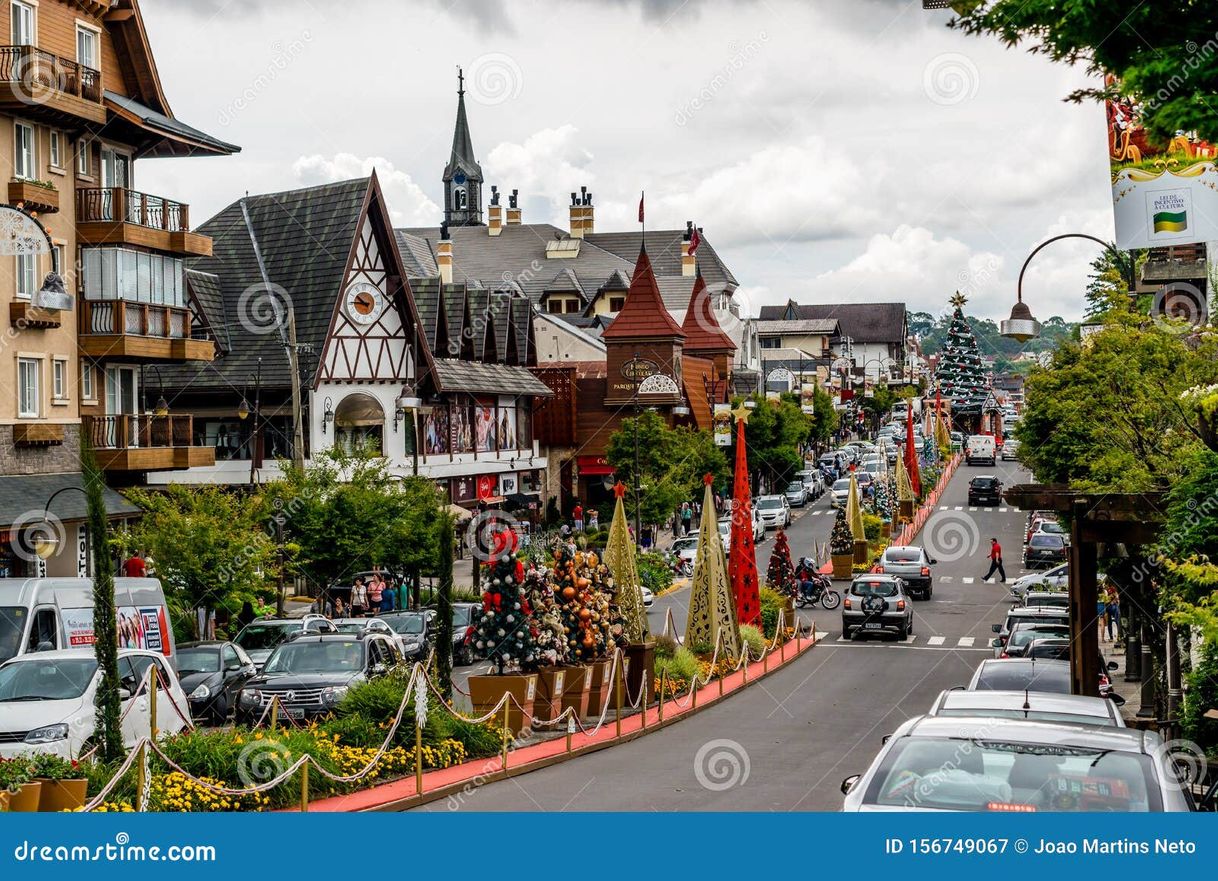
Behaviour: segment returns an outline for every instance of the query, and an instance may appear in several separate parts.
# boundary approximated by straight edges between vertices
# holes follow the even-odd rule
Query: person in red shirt
[[[581,504],[577,501],[574,507],[573,512],[574,530],[577,532],[582,532],[584,527],[584,510]]]
[[[147,567],[143,551],[137,551],[123,563],[122,568],[123,574],[127,577],[147,577]]]
[[[983,581],[990,579],[997,570],[1002,583],[1006,582],[1005,570],[1003,566],[1002,549],[996,537],[992,537],[989,558],[991,562],[990,568],[983,578]]]

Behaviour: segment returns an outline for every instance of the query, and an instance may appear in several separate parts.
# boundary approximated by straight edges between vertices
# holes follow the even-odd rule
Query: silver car
[[[884,744],[868,770],[843,780],[844,811],[1132,812],[1185,812],[1194,810],[1193,801],[1180,779],[1158,733],[1125,728],[1088,726],[1038,721],[999,719],[984,715],[975,717],[915,717],[903,723]]]
[[[904,640],[913,633],[912,601],[907,596],[903,580],[895,576],[884,574],[857,575],[845,595],[842,607],[842,622],[843,636],[848,639],[863,635],[876,635],[893,634],[899,642]]]
[[[806,505],[809,498],[808,492],[802,480],[795,480],[786,487],[784,494],[790,506],[795,507],[802,507]]]
[[[894,545],[886,548],[879,563],[881,573],[898,576],[905,582],[911,594],[922,600],[929,600],[933,594],[933,576],[931,567],[938,562],[931,558],[924,549],[916,546],[900,546]]]
[[[1024,691],[977,691],[951,689],[942,691],[928,712],[928,716],[949,717],[963,716],[1031,720],[1104,727],[1127,727],[1113,700],[1097,697]]]
[[[766,495],[758,498],[755,506],[766,529],[770,529],[789,526],[792,520],[790,503],[785,495]]]

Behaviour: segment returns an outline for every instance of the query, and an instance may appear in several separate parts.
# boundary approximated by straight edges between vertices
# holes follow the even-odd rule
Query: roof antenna
[[[1031,710],[1030,702],[1029,689],[1025,687],[1025,700],[1022,709],[1026,711]]]

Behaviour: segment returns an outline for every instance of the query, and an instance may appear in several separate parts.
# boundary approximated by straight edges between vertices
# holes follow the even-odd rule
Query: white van
[[[88,647],[94,644],[93,581],[87,578],[0,578],[0,663],[25,653]],[[162,585],[156,578],[115,578],[115,604],[120,648],[145,650],[159,653],[174,663],[176,649]]]
[[[982,464],[992,466],[996,465],[996,442],[994,437],[990,435],[971,435],[967,440],[965,447],[966,465]]]

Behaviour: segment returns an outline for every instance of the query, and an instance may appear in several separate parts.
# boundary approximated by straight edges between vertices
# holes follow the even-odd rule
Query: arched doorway
[[[343,398],[335,412],[335,445],[349,453],[361,451],[382,456],[385,425],[384,409],[376,398],[366,393],[355,393]]]

